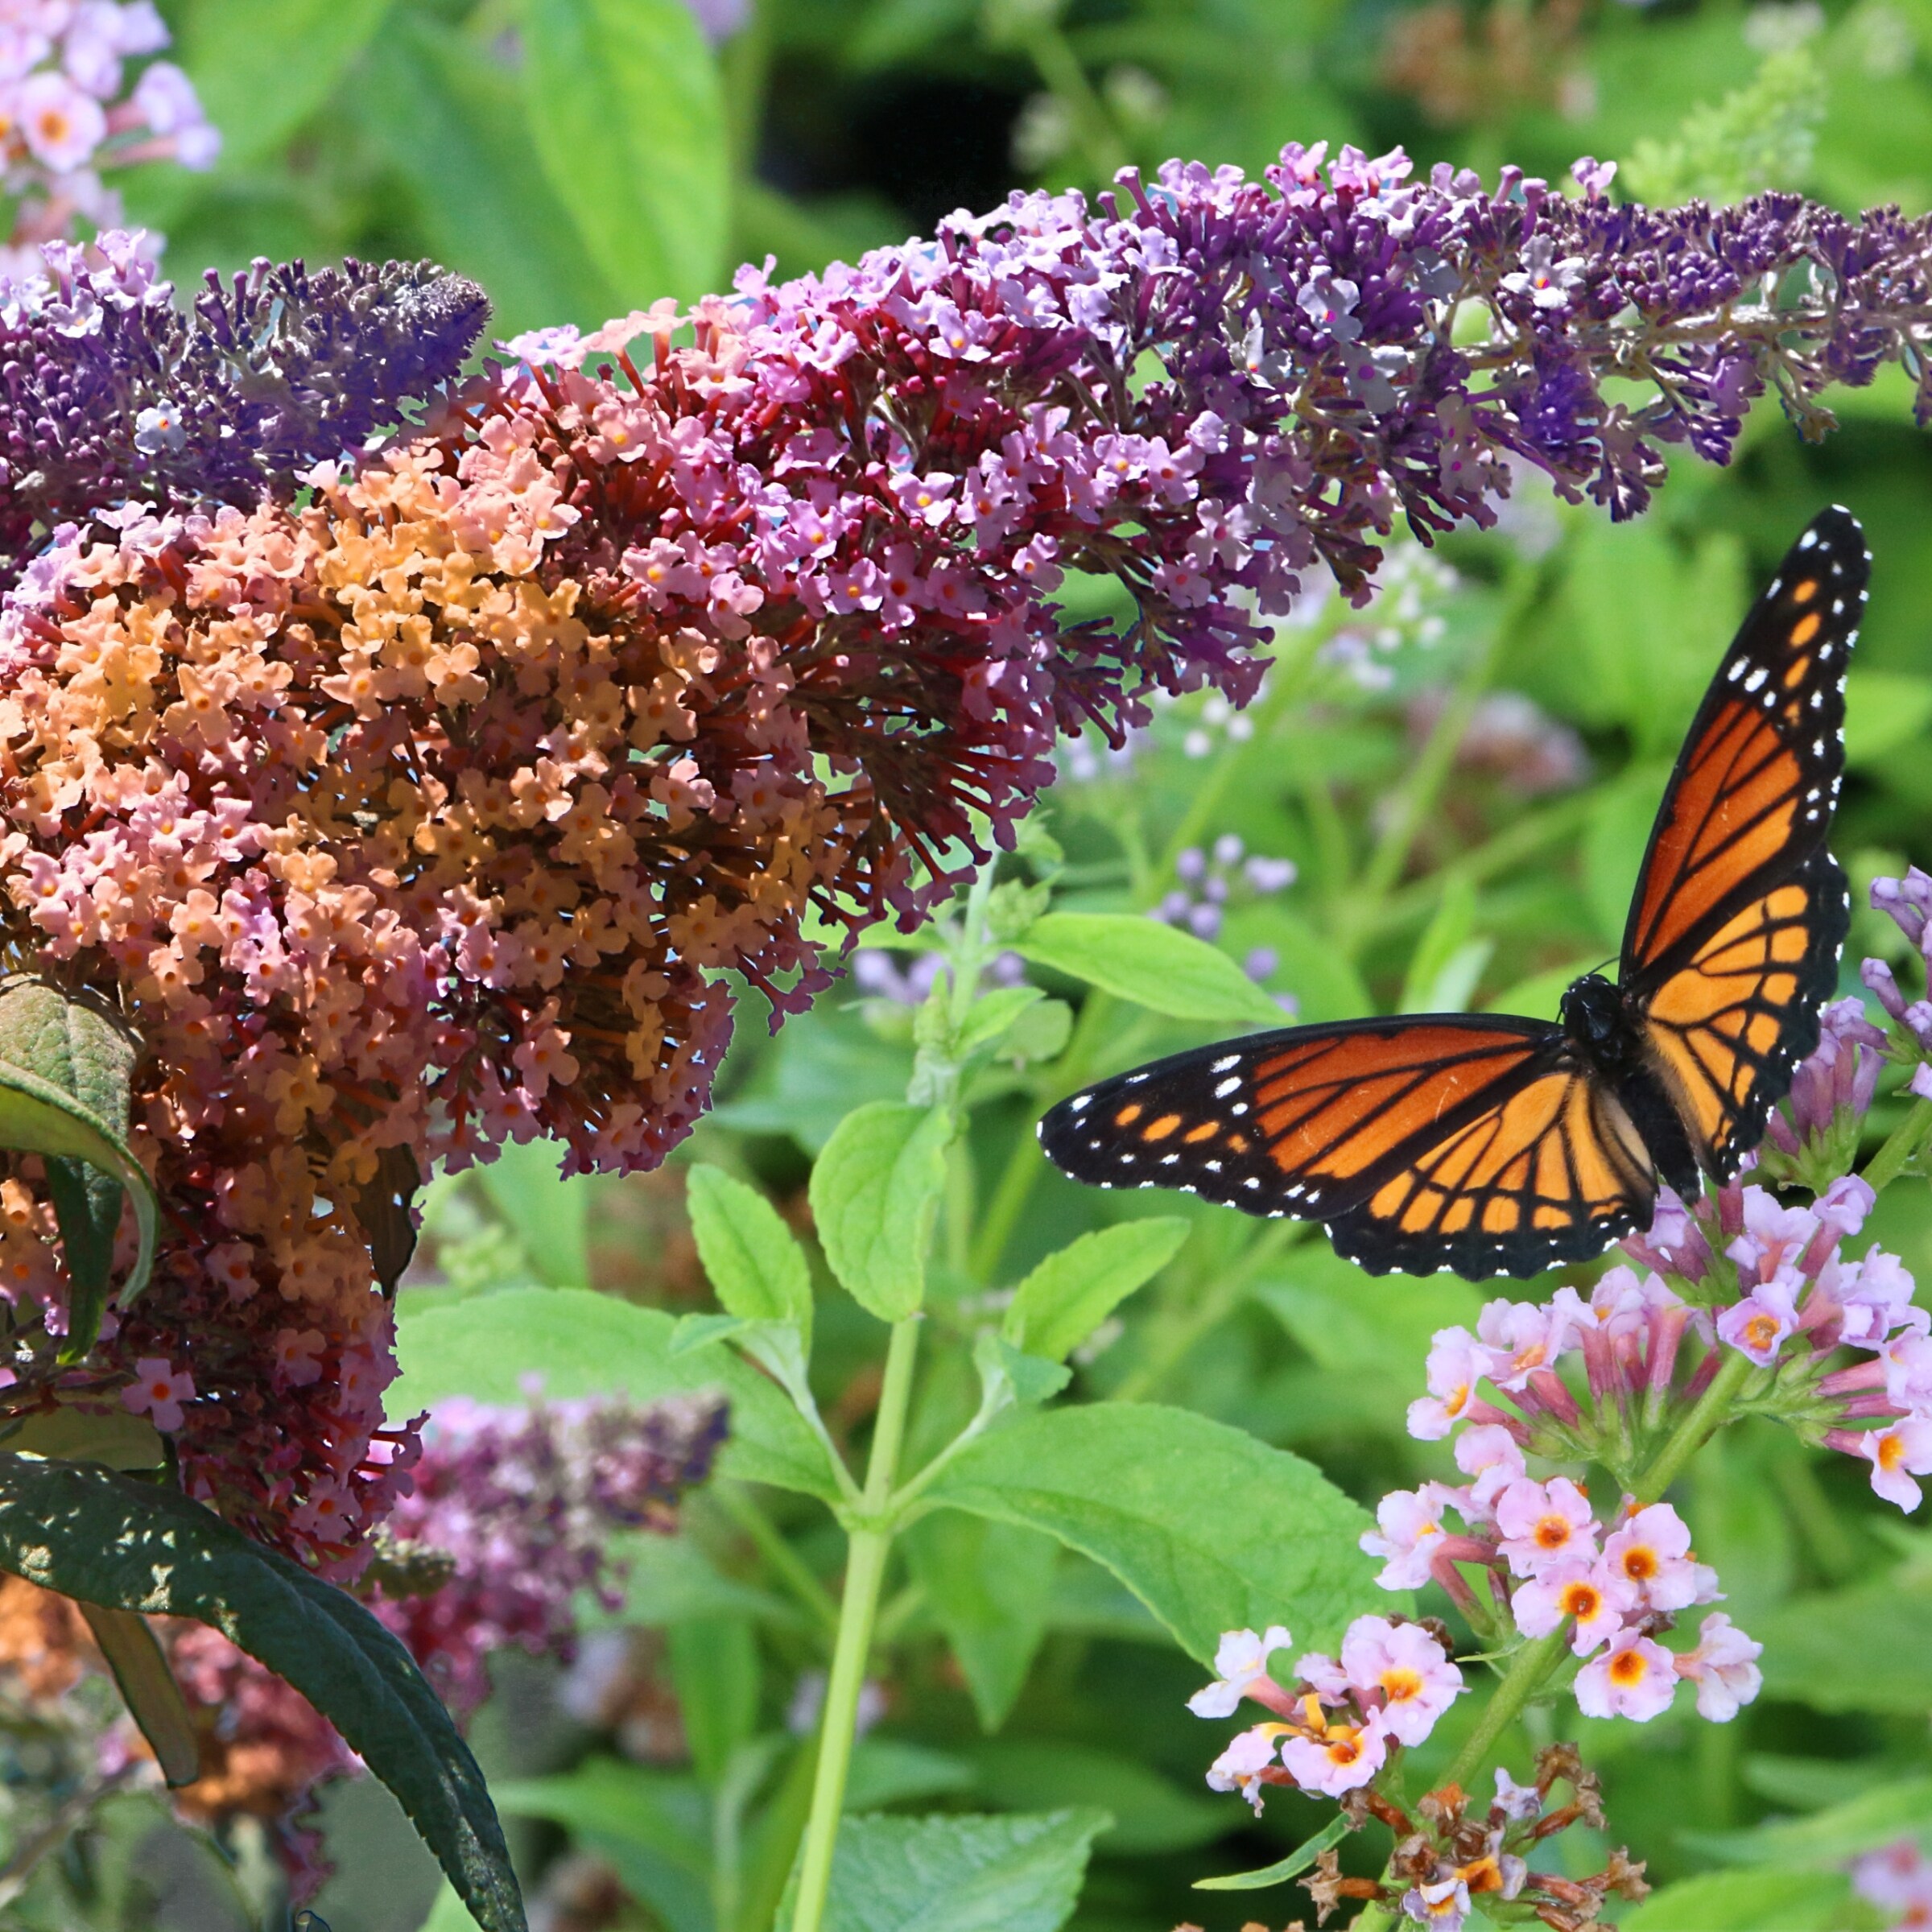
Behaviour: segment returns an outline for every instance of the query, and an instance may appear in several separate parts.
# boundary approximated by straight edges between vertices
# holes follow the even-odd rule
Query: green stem
[[[1902,1172],[1908,1162],[1923,1150],[1929,1137],[1932,1137],[1932,1100],[1918,1099],[1899,1127],[1896,1128],[1863,1170],[1863,1177],[1876,1192],[1880,1192]]]
[[[1632,1493],[1640,1508],[1658,1501],[1711,1435],[1728,1418],[1728,1414],[1740,1389],[1755,1372],[1755,1365],[1742,1352],[1730,1349],[1707,1388],[1680,1421],[1648,1468],[1633,1482]]]
[[[851,1531],[837,1631],[821,1720],[811,1806],[803,1840],[799,1893],[791,1932],[819,1932],[824,1912],[857,1723],[857,1715],[886,1569],[894,1538],[894,1525],[886,1518],[908,1412],[921,1317],[916,1314],[894,1324],[860,1513]]]

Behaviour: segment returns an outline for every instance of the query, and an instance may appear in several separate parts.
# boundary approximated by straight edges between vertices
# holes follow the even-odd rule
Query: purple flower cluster
[[[0,285],[0,588],[10,584],[57,526],[92,518],[115,528],[118,506],[180,509],[224,503],[242,506],[294,493],[299,473],[398,427],[457,372],[479,338],[488,305],[480,289],[427,263],[347,264],[315,273],[262,261],[225,286],[212,273],[190,312],[178,310],[138,235],[109,232],[87,249],[55,242],[41,249],[45,272]]]
[[[371,1565],[367,1580],[376,1614],[402,1638],[452,1709],[466,1713],[486,1694],[485,1662],[491,1652],[517,1645],[533,1653],[568,1653],[576,1624],[575,1598],[587,1589],[614,1608],[623,1571],[607,1548],[612,1532],[629,1528],[670,1529],[681,1491],[705,1478],[727,1430],[725,1406],[714,1398],[672,1398],[641,1410],[621,1400],[545,1403],[506,1411],[454,1400],[431,1412],[409,1492],[389,1520],[389,1548]]]

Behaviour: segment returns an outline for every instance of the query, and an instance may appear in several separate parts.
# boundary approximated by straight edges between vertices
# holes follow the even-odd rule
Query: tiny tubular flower
[[[1624,1519],[1604,1540],[1603,1560],[1605,1569],[1629,1583],[1642,1608],[1653,1612],[1673,1612],[1710,1600],[1715,1591],[1715,1573],[1690,1557],[1690,1530],[1670,1505],[1661,1503],[1647,1506]]]
[[[1292,1640],[1286,1628],[1273,1624],[1262,1636],[1246,1629],[1223,1633],[1214,1658],[1217,1678],[1188,1699],[1187,1708],[1196,1716],[1214,1719],[1232,1716],[1244,1698],[1255,1695],[1258,1686],[1265,1685],[1269,1692],[1280,1695],[1268,1673],[1268,1659],[1275,1651],[1288,1647]]]
[[[1573,1653],[1585,1657],[1618,1636],[1626,1615],[1637,1605],[1637,1592],[1604,1561],[1576,1558],[1556,1565],[1517,1587],[1510,1602],[1517,1630],[1533,1638],[1548,1635],[1569,1620],[1573,1620],[1570,1641]]]
[[[1932,1474],[1932,1416],[1913,1414],[1883,1428],[1864,1431],[1856,1438],[1856,1451],[1872,1465],[1871,1485],[1875,1492],[1905,1512],[1915,1511],[1922,1499],[1922,1489],[1915,1478]]]
[[[165,1357],[142,1356],[134,1364],[135,1381],[121,1392],[124,1406],[135,1415],[147,1415],[156,1430],[170,1435],[181,1429],[184,1418],[184,1404],[195,1398],[196,1390],[192,1374],[185,1369],[176,1371]]]
[[[1359,1544],[1365,1553],[1385,1559],[1377,1581],[1385,1590],[1419,1588],[1429,1579],[1431,1556],[1445,1534],[1444,1513],[1458,1504],[1459,1492],[1445,1484],[1430,1481],[1414,1491],[1396,1491],[1385,1495],[1377,1505],[1377,1529],[1363,1533]]]
[[[1696,1707],[1702,1716],[1713,1722],[1729,1722],[1743,1704],[1754,1701],[1762,1684],[1762,1674],[1757,1662],[1764,1647],[1735,1626],[1727,1613],[1715,1611],[1704,1617],[1695,1649],[1676,1655],[1674,1664],[1678,1675],[1696,1685]]]
[[[1492,1353],[1464,1329],[1455,1327],[1436,1332],[1426,1362],[1428,1396],[1410,1405],[1407,1423],[1409,1433],[1421,1440],[1438,1440],[1448,1435],[1455,1422],[1463,1418],[1481,1379],[1488,1372]]]
[[[1370,1782],[1381,1771],[1387,1758],[1390,1733],[1382,1713],[1373,1713],[1360,1723],[1325,1717],[1311,1698],[1308,1728],[1285,1737],[1281,1747],[1282,1762],[1300,1788],[1337,1798]]]
[[[1501,1537],[1499,1550],[1518,1577],[1534,1577],[1565,1561],[1596,1555],[1596,1525],[1587,1497],[1570,1478],[1558,1476],[1544,1484],[1524,1477],[1509,1484],[1497,1497],[1496,1518]]]
[[[1513,1482],[1527,1476],[1523,1451],[1509,1430],[1499,1424],[1489,1423],[1465,1428],[1456,1439],[1454,1452],[1458,1468],[1472,1479],[1459,1507],[1467,1521],[1475,1524],[1492,1519],[1496,1497]]]
[[[1465,1687],[1459,1671],[1436,1639],[1418,1624],[1393,1623],[1382,1617],[1368,1616],[1356,1619],[1344,1639],[1340,1662],[1355,1690],[1365,1700],[1373,1700],[1389,1733],[1400,1743],[1414,1746],[1426,1738],[1439,1717]]]
[[[1289,1726],[1268,1721],[1236,1735],[1208,1768],[1205,1781],[1211,1789],[1218,1792],[1238,1791],[1258,1816],[1262,1812],[1265,1783],[1274,1781],[1266,1773],[1279,1769],[1279,1740],[1288,1732]]]
[[[1627,1632],[1614,1645],[1583,1666],[1574,1686],[1578,1705],[1586,1715],[1604,1718],[1620,1716],[1645,1723],[1663,1712],[1671,1703],[1676,1686],[1675,1662],[1670,1653],[1649,1637]]]

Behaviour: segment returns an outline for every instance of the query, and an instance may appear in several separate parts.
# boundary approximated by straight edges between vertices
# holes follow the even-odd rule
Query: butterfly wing
[[[1633,903],[1623,949],[1622,987],[1643,1014],[1649,1058],[1683,1122],[1699,1162],[1721,1182],[1761,1137],[1770,1108],[1788,1092],[1794,1066],[1817,1045],[1818,1005],[1831,992],[1849,917],[1846,880],[1825,848],[1843,773],[1843,676],[1865,598],[1869,560],[1856,520],[1838,508],[1821,514],[1794,547],[1745,620],[1695,720],[1659,812]]]
[[[1558,1261],[1588,1256],[1648,1216],[1655,1183],[1641,1140],[1618,1103],[1573,1061],[1558,1028],[1513,1017],[1459,1015],[1355,1022],[1274,1033],[1177,1056],[1104,1083],[1058,1105],[1040,1125],[1046,1154],[1073,1178],[1104,1186],[1169,1186],[1256,1213],[1321,1220],[1338,1250],[1373,1271],[1536,1274]]]

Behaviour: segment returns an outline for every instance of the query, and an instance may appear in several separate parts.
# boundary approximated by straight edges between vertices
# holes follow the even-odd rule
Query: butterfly
[[[1686,1198],[1734,1175],[1818,1036],[1818,1006],[1833,989],[1850,914],[1846,879],[1826,845],[1843,771],[1843,675],[1865,600],[1869,559],[1856,519],[1835,507],[1814,519],[1744,619],[1697,712],[1664,795],[1630,906],[1616,984],[1591,972],[1567,988],[1557,1022],[1486,1013],[1374,1018],[1275,1030],[1173,1056],[1099,1084],[1054,1107],[1038,1128],[1045,1153],[1073,1179],[1103,1186],[1170,1187],[1260,1215],[1319,1220],[1336,1250],[1369,1271],[1525,1276],[1592,1255],[1651,1220],[1659,1180]]]

